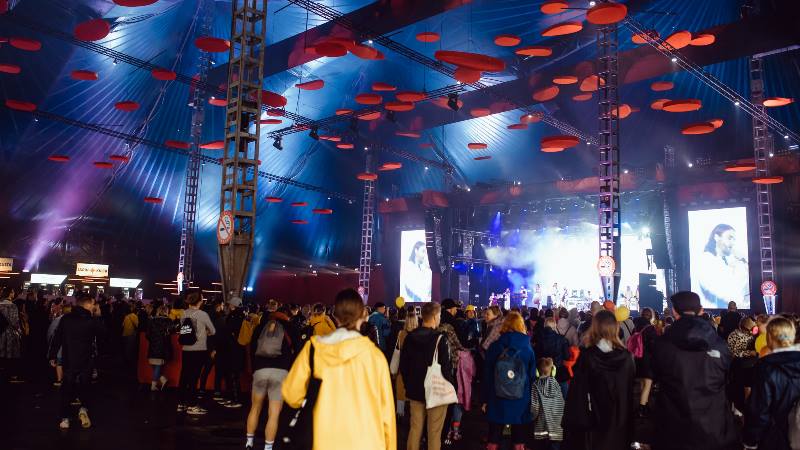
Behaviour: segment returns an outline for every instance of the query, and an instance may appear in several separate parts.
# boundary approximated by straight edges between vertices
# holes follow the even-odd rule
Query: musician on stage
[[[520,290],[520,306],[528,306],[527,302],[528,298],[528,292],[524,285],[523,285]]]
[[[507,288],[503,294],[503,298],[504,302],[503,307],[506,310],[510,310],[511,306],[511,292],[510,288]]]

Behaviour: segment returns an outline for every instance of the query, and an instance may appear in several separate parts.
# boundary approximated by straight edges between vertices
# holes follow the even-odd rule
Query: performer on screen
[[[702,296],[706,299],[704,306],[713,309],[724,309],[730,301],[741,302],[748,295],[749,277],[747,261],[745,257],[735,254],[736,232],[734,228],[727,224],[718,224],[712,231],[706,244],[701,258],[700,277],[699,284]]]
[[[408,302],[426,302],[430,301],[432,285],[432,273],[428,264],[427,251],[424,242],[417,241],[414,246],[409,257],[410,264],[405,264],[405,271],[403,279],[406,281],[403,291]]]

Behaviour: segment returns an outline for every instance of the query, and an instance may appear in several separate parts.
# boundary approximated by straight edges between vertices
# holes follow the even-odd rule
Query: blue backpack
[[[506,347],[496,361],[494,373],[494,387],[496,396],[503,399],[516,400],[523,398],[525,391],[525,386],[527,377],[525,364],[519,356],[519,351],[510,347]]]

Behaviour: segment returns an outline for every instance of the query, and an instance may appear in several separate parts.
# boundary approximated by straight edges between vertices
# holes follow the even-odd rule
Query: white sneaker
[[[78,416],[81,423],[82,428],[86,429],[91,427],[91,421],[88,415],[88,410],[85,408],[80,408]]]
[[[168,380],[164,375],[160,376],[159,381],[160,385],[159,386],[159,390],[163,390],[166,385],[167,385],[168,381]]]
[[[177,410],[178,412],[182,412],[186,411],[187,407],[186,406],[182,404],[178,404],[177,406]]]
[[[223,405],[224,407],[229,408],[241,408],[242,406],[242,404],[238,402],[231,401]]]
[[[186,409],[186,413],[190,415],[203,415],[207,414],[208,411],[198,406],[193,406],[195,407],[190,407]]]
[[[158,385],[156,381],[153,381],[151,382],[150,391],[153,392],[159,391],[159,389]]]
[[[68,430],[70,426],[70,424],[69,419],[65,418],[61,420],[59,424],[59,428],[62,430]]]

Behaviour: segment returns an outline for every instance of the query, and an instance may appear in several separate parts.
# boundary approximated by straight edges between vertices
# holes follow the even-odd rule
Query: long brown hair
[[[615,349],[625,349],[625,347],[619,338],[619,325],[613,313],[607,310],[603,310],[594,314],[591,325],[584,337],[584,346],[588,348],[597,345],[603,339],[607,340]]]
[[[506,315],[500,329],[500,334],[511,332],[517,332],[525,334],[526,333],[526,329],[524,321],[520,313],[515,311],[512,311]]]
[[[352,331],[358,331],[357,326],[358,321],[364,317],[365,309],[362,298],[356,290],[352,289],[345,289],[337,294],[335,301],[334,312],[334,316],[337,320],[340,328],[345,328]]]

